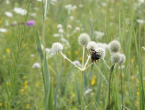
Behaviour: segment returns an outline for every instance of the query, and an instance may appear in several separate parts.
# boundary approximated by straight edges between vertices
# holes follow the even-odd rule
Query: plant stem
[[[110,70],[110,68],[107,64],[105,60],[103,59],[104,62],[108,69]]]
[[[108,103],[107,110],[108,110],[112,109],[109,107],[111,107],[110,100],[111,94],[110,96],[111,86],[111,79],[112,73],[114,69],[115,64],[111,67],[110,71],[111,70],[109,78],[109,84],[108,97]]]
[[[61,55],[65,58],[63,59],[66,59],[70,62],[76,67],[82,71],[82,69],[76,65],[69,59],[61,52],[60,51]]]
[[[82,70],[81,79],[81,110],[83,110],[83,72]]]
[[[90,55],[89,55],[87,60],[84,66],[84,68],[85,68],[90,58]]]
[[[122,110],[123,110],[123,97],[122,84],[122,68],[120,63],[120,67],[121,79],[121,98],[122,106]]]
[[[81,110],[83,110],[83,72],[82,70],[81,81]],[[82,61],[82,69],[84,69],[84,60],[85,50],[85,46],[83,46],[83,50]]]

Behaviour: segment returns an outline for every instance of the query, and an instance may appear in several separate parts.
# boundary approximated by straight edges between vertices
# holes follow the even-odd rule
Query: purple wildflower
[[[27,22],[27,26],[30,26],[35,25],[35,21],[34,20],[30,20],[28,21]]]

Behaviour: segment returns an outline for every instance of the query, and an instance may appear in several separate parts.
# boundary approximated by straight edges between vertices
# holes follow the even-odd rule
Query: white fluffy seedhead
[[[60,52],[60,50],[61,52],[63,48],[62,44],[61,44],[57,42],[58,43],[53,43],[51,50],[52,52],[56,54]]]
[[[114,41],[110,42],[109,47],[111,53],[115,53],[119,52],[119,51],[121,47],[120,43],[116,40],[112,40]]]
[[[90,42],[90,38],[88,34],[84,33],[80,34],[80,35],[78,39],[78,43],[83,46],[85,46]]]

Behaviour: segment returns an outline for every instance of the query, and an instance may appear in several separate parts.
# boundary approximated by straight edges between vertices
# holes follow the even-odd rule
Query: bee
[[[99,52],[97,52],[93,49],[91,49],[90,53],[92,61],[93,62],[100,61],[98,60],[102,57],[97,53]]]

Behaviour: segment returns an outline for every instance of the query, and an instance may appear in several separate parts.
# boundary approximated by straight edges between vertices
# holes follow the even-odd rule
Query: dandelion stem
[[[82,71],[82,69],[76,65],[69,59],[61,52],[60,51],[61,55],[65,58],[63,59],[66,59],[76,67],[80,70]]]

